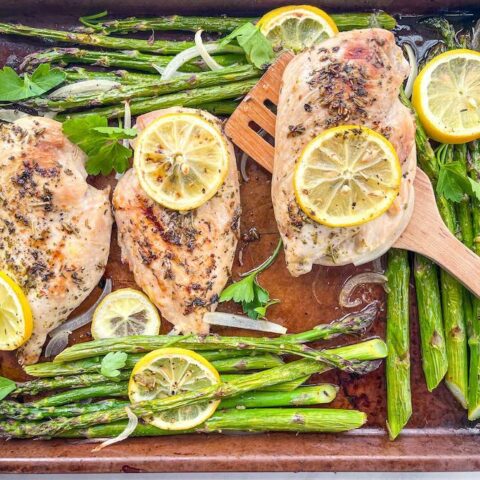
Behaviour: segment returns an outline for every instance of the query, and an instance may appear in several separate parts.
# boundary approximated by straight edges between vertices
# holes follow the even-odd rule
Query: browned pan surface
[[[443,385],[432,395],[426,389],[421,368],[415,297],[412,289],[412,373],[413,415],[406,432],[393,443],[389,441],[384,430],[385,418],[385,388],[383,368],[362,378],[355,378],[345,373],[333,372],[321,378],[341,385],[340,394],[332,406],[361,409],[368,414],[368,426],[363,430],[350,435],[282,434],[228,435],[199,435],[129,440],[92,454],[92,444],[65,440],[0,442],[0,472],[91,472],[268,471],[463,470],[480,469],[480,438],[471,431],[464,412]],[[277,261],[259,280],[270,291],[272,298],[281,298],[281,303],[270,308],[270,319],[283,324],[292,332],[299,332],[330,321],[348,312],[338,307],[338,295],[345,280],[355,272],[372,270],[371,264],[360,267],[315,267],[310,274],[294,279],[287,273],[282,254]],[[242,185],[242,236],[234,267],[234,278],[264,260],[275,247],[278,237],[270,196],[270,175],[251,162],[248,167],[249,182]],[[59,0],[3,0],[0,4],[0,13],[5,18],[52,26],[67,25],[76,19],[77,13],[86,14],[114,4],[117,10],[130,15],[149,12],[169,13],[153,1],[74,1],[75,17],[60,17],[47,14],[40,21],[37,13],[58,4],[65,11],[65,4]],[[221,5],[213,10],[214,14],[232,12],[251,15],[286,2],[227,2],[178,0],[175,13],[212,13],[212,5]],[[115,231],[106,274],[113,279],[114,289],[134,285],[132,274],[121,264]],[[37,49],[39,45],[0,37],[0,65]],[[0,353],[0,374],[21,380],[22,374],[13,355]],[[384,294],[379,286],[370,286],[359,292],[366,303],[377,300],[384,306]],[[404,12],[426,8],[435,9],[448,3],[417,0],[414,7],[406,8],[414,2],[401,2]],[[383,307],[374,327],[367,335],[384,335],[385,314]],[[74,342],[90,340],[88,327],[70,338]],[[97,187],[115,183],[113,179],[98,177],[91,181]],[[342,2],[342,10],[347,10],[349,4],[364,10],[369,2]],[[258,241],[248,241],[248,231],[255,227],[261,236]],[[477,4],[477,0],[454,3],[457,7]],[[377,1],[368,5],[389,7],[389,2]],[[95,300],[93,296],[78,310],[83,310]],[[238,262],[239,250],[243,250],[243,267]],[[337,4],[334,0],[321,3],[325,7]],[[225,329],[217,329],[219,333],[241,333]],[[170,327],[164,322],[164,331]]]

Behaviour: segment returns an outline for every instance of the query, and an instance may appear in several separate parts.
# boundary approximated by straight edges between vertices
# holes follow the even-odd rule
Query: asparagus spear
[[[70,388],[86,387],[103,383],[110,379],[99,373],[83,373],[64,376],[56,376],[53,378],[42,378],[18,384],[16,389],[9,395],[13,396],[17,396],[26,394],[31,395],[36,395],[42,392],[52,390]],[[278,356],[267,353],[267,354],[248,356],[212,361],[212,365],[221,373],[226,373],[257,370],[263,370],[284,364],[282,359]],[[129,355],[125,366],[118,376],[112,379],[116,381],[124,381],[129,379],[131,370],[136,363],[144,355]],[[87,369],[94,372],[101,370],[101,361],[99,358],[96,363],[90,362],[90,367]],[[49,369],[50,373],[57,364],[53,363]],[[86,364],[86,361],[74,362]]]
[[[410,274],[408,260],[408,252],[401,250],[393,249],[388,252],[388,264],[386,273],[388,280],[389,292],[387,296],[387,316],[386,341],[388,348],[388,354],[386,362],[387,400],[387,427],[391,441],[395,439],[409,420],[412,412],[410,378],[409,327],[409,278]]]
[[[247,22],[254,22],[257,20],[252,18],[214,17],[184,17],[179,15],[167,17],[137,18],[133,17],[124,19],[95,22],[86,22],[87,28],[82,31],[90,31],[94,30],[99,31],[105,34],[116,33],[126,33],[140,31],[157,31],[172,30],[193,31],[202,30],[210,32],[228,33]],[[379,27],[391,30],[396,27],[396,22],[394,18],[384,12],[379,12],[374,14],[366,13],[352,13],[330,14],[340,31],[364,28],[369,28],[372,23],[372,17]]]
[[[41,420],[60,417],[72,417],[84,414],[108,410],[112,408],[129,406],[129,402],[125,400],[118,400],[110,399],[91,404],[79,403],[69,404],[62,406],[40,407],[8,401],[4,401],[0,403],[0,418],[5,417],[18,420]]]
[[[106,79],[119,82],[126,85],[138,85],[142,84],[155,83],[159,81],[159,74],[154,74],[131,72],[126,70],[106,71],[91,71],[81,67],[74,67],[63,70],[66,76],[66,82],[71,83],[86,80],[91,80]]]
[[[99,373],[101,369],[101,364],[103,357],[94,357],[67,363],[51,362],[46,362],[29,365],[24,367],[25,372],[29,375],[39,377],[53,377],[63,375],[79,375],[85,373]],[[247,352],[240,350],[214,350],[210,351],[203,351],[202,356],[207,360],[211,362],[228,359],[233,360],[238,357],[258,356],[257,352]],[[132,369],[135,365],[145,354],[128,354],[124,368],[127,369]]]
[[[173,57],[169,56],[162,56],[146,54],[136,51],[96,51],[84,50],[76,48],[54,48],[41,52],[37,52],[26,56],[20,67],[22,69],[30,68],[37,65],[45,63],[59,63],[64,65],[68,64],[77,63],[94,65],[104,67],[116,67],[141,71],[158,74],[158,68],[163,68],[170,62]],[[216,62],[223,66],[246,63],[245,56],[238,54],[224,54],[215,56]],[[185,72],[198,72],[204,70],[205,66],[202,60],[193,60],[181,66],[180,71]]]
[[[283,392],[256,391],[221,401],[219,408],[223,410],[231,408],[262,408],[315,405],[329,403],[335,399],[339,387],[329,384],[302,387],[293,391]],[[35,407],[28,405],[7,401],[0,403],[0,416],[18,420],[41,420],[62,417],[73,417],[84,414],[110,410],[112,408],[129,406],[129,401],[119,400],[107,400],[91,404],[74,404],[52,407]]]
[[[250,91],[252,87],[256,84],[257,79],[231,83],[220,86],[201,88],[151,98],[142,98],[134,100],[130,103],[131,115],[137,115],[159,109],[174,106],[184,106],[195,107],[208,105],[212,102],[228,99],[234,99],[244,95]],[[94,114],[98,114],[110,118],[119,118],[124,116],[124,105],[118,106],[115,105],[107,107],[90,109],[86,111],[74,112],[67,114],[61,114],[56,117],[59,121],[69,118],[75,118],[88,116]]]
[[[468,418],[472,421],[480,419],[480,384],[479,380],[480,374],[480,322],[479,318],[480,308],[480,300],[474,297],[472,306],[473,312],[471,319],[470,332],[468,341],[470,349],[469,383],[468,388]],[[470,160],[468,164],[470,177],[476,181],[480,181],[480,144],[478,140],[469,144]],[[480,202],[474,198],[472,202],[473,240],[473,251],[480,256]]]
[[[329,365],[311,359],[306,358],[267,370],[249,375],[230,382],[213,385],[194,391],[154,400],[141,402],[131,405],[131,411],[140,418],[153,415],[159,412],[184,406],[212,399],[225,399],[255,390],[285,382],[330,369]],[[99,412],[82,415],[72,418],[60,418],[36,424],[6,421],[0,422],[0,438],[25,438],[54,436],[78,428],[85,428],[90,426],[115,422],[127,418],[127,413],[123,407],[111,409],[107,412]],[[342,359],[341,363],[354,360],[358,361],[373,360],[386,357],[386,345],[381,340],[377,339],[373,341],[362,342],[352,346],[334,349],[338,358]],[[370,371],[372,367],[371,363],[366,363],[362,372]]]
[[[47,397],[41,399],[32,403],[32,406],[41,407],[54,407],[77,402],[82,400],[96,398],[125,397],[128,392],[128,382],[108,382],[104,381],[104,383],[82,388],[73,389]]]
[[[330,384],[324,384],[313,386],[305,386],[289,392],[274,392],[262,391],[264,392],[254,391],[238,396],[223,400],[219,406],[219,409],[239,408],[262,408],[279,407],[323,404],[332,402],[335,398],[338,391],[338,387]]]
[[[341,334],[351,334],[361,332],[370,325],[374,318],[375,310],[370,306],[358,313],[352,314],[328,324],[321,324],[311,330],[298,334],[288,334],[273,338],[231,337],[208,336],[204,337],[192,336],[188,337],[164,335],[154,336],[136,336],[98,340],[75,345],[66,349],[55,358],[54,362],[67,362],[101,355],[105,355],[111,351],[124,351],[128,353],[132,353],[140,351],[145,352],[151,351],[173,343],[177,346],[182,346],[186,348],[195,349],[195,344],[199,344],[197,349],[202,351],[202,355],[207,355],[207,350],[218,350],[224,337],[228,343],[234,342],[235,347],[244,352],[246,347],[245,342],[254,342],[259,345],[296,344],[330,339]],[[342,347],[343,351],[351,347]]]
[[[85,33],[81,33],[43,28],[38,28],[16,24],[4,23],[0,22],[0,34],[15,35],[34,38],[45,41],[54,41],[78,45],[96,47],[115,50],[135,50],[142,52],[153,53],[163,55],[174,55],[194,46],[195,42],[187,41],[157,40],[152,41],[139,39],[112,37],[101,35]],[[244,53],[243,48],[233,45],[226,45],[218,48],[214,53]]]
[[[88,95],[81,95],[60,100],[45,98],[38,98],[27,101],[26,105],[39,109],[46,109],[52,111],[60,111],[114,104],[120,104],[125,101],[137,98],[157,97],[163,95],[203,87],[209,87],[260,77],[260,71],[249,65],[240,65],[214,71],[182,76],[162,81],[158,76],[156,83],[142,84],[135,86],[121,86],[102,93],[96,93]]]
[[[215,115],[220,116],[228,116],[232,114],[238,106],[239,102],[233,101],[223,100],[225,101],[212,102],[198,105],[197,108],[205,110]]]
[[[448,367],[441,305],[441,301],[438,278],[438,268],[433,262],[420,255],[415,255],[414,260],[414,272],[417,300],[421,342],[422,354],[422,364],[428,390],[431,391],[436,388],[445,375]]]
[[[292,391],[296,389],[305,383],[309,378],[309,376],[305,376],[294,380],[259,389],[259,391],[278,392],[288,392]],[[241,378],[244,374],[222,374],[221,378],[223,382],[229,382]]]
[[[194,430],[183,431],[162,430],[150,425],[140,423],[130,437],[147,437],[191,433],[223,433],[233,431],[265,432],[276,431],[306,433],[306,432],[325,433],[341,432],[359,428],[366,423],[367,418],[365,413],[356,410],[328,409],[271,408],[273,409],[222,410],[217,412],[203,424]],[[104,425],[99,425],[87,428],[68,431],[54,436],[64,438],[101,438],[116,437],[125,430],[127,423],[122,421]]]

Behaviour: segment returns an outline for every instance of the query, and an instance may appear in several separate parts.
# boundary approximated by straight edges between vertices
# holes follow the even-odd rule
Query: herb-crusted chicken
[[[237,243],[241,210],[240,203],[238,175],[233,148],[229,142],[229,170],[225,181],[215,196],[196,209],[186,212],[179,212],[167,209],[154,201],[142,190],[134,169],[129,170],[121,179],[115,189],[113,199],[115,219],[118,226],[118,240],[121,247],[123,261],[128,264],[134,275],[135,281],[158,307],[163,317],[174,325],[177,331],[185,333],[208,333],[208,325],[203,322],[203,314],[215,309],[221,292],[230,275]],[[141,130],[158,116],[176,112],[189,112],[193,110],[184,108],[172,108],[147,114],[137,118],[137,129]],[[211,122],[219,122],[216,118],[202,111],[204,118]]]
[[[416,155],[414,138],[415,126],[411,113],[398,100],[399,88],[408,72],[408,65],[391,32],[380,29],[366,29],[342,33],[296,56],[288,65],[283,76],[276,126],[276,144],[272,188],[272,196],[276,220],[284,242],[287,266],[292,275],[296,276],[309,272],[314,264],[330,265],[361,264],[381,255],[397,240],[410,218],[413,206],[413,182],[416,163]],[[399,195],[388,211],[376,219],[355,227],[332,228],[319,224],[307,217],[297,204],[293,186],[295,163],[310,140],[325,130],[340,125],[364,125],[384,135],[393,145],[401,162],[403,178]]]
[[[26,294],[32,310],[34,325],[32,337],[18,352],[20,363],[29,364],[37,361],[48,332],[61,324],[76,307],[86,298],[102,277],[109,254],[112,219],[108,190],[98,190],[86,183],[85,154],[62,134],[62,124],[46,118],[28,117],[0,127],[0,269],[8,272],[22,288]]]

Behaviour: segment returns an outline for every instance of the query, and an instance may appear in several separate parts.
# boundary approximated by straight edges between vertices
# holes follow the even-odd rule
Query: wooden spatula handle
[[[455,277],[476,295],[480,297],[480,258],[460,242],[447,228],[441,218],[436,205],[433,189],[429,180],[425,173],[417,169],[415,184],[415,206],[411,221],[394,247],[407,249],[422,254],[432,260]]]

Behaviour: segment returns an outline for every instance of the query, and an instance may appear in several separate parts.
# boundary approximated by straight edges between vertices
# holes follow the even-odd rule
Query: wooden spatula
[[[410,222],[394,246],[419,253],[431,259],[455,277],[476,295],[480,297],[480,258],[461,243],[447,228],[443,222],[438,211],[431,182],[423,171],[418,168],[414,184],[415,194],[415,202],[414,211]],[[268,106],[277,106],[283,73],[286,66],[293,57],[292,53],[285,53],[271,66],[258,83],[245,98],[229,119],[225,128],[226,133],[237,146],[268,171],[273,172],[274,147],[258,134],[258,126],[274,138],[276,115]]]

